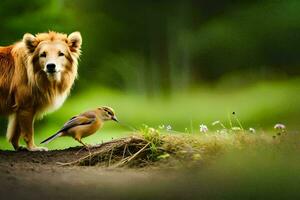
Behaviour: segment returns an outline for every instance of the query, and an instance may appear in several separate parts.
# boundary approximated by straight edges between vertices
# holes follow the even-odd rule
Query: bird
[[[107,106],[103,106],[95,109],[84,112],[71,118],[64,124],[62,128],[53,135],[41,142],[41,144],[47,144],[57,138],[63,136],[70,136],[87,148],[89,146],[82,142],[82,138],[89,136],[93,134],[99,129],[103,126],[104,122],[107,121],[113,120],[114,121],[119,122],[117,118],[113,109]]]

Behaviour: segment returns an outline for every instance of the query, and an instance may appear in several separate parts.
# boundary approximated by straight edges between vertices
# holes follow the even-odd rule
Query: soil
[[[0,151],[0,199],[39,199],[43,198],[48,199],[81,199],[85,198],[106,199],[135,199],[146,198],[144,193],[140,193],[146,188],[156,182],[169,181],[174,177],[171,172],[166,175],[163,171],[147,168],[139,169],[119,168],[115,168],[99,166],[80,166],[76,165],[68,166],[63,166],[57,163],[62,163],[71,162],[89,154],[86,149],[81,150],[80,146],[62,150],[55,150],[46,152],[10,151]],[[100,145],[99,147],[89,149],[92,153],[104,147]],[[136,192],[136,188],[140,188],[140,190]]]
[[[81,147],[75,147],[67,149],[44,152],[12,151],[0,151],[0,200],[29,199],[101,199],[107,200],[128,199],[132,200],[136,199],[143,200],[153,199],[157,200],[194,199],[299,199],[299,181],[295,175],[298,169],[291,166],[299,166],[297,162],[288,162],[284,159],[284,163],[270,162],[266,156],[266,165],[249,165],[253,160],[252,154],[241,154],[247,161],[243,164],[234,160],[224,161],[225,165],[219,165],[219,167],[207,167],[203,164],[191,167],[175,168],[159,164],[140,167],[141,165],[116,167],[113,161],[118,163],[120,157],[130,158],[130,165],[133,160],[137,161],[137,153],[147,145],[137,138],[127,138],[108,142],[86,150]],[[70,163],[86,156],[93,155],[103,152],[107,154],[113,149],[117,159],[113,160],[109,153],[109,161],[113,162],[110,166],[106,155],[104,162],[95,155],[92,165],[79,165],[83,162],[78,162],[74,165],[64,165],[60,163]],[[143,143],[138,149],[134,148]],[[127,150],[124,152],[124,143]],[[292,168],[289,173],[287,168]],[[253,154],[261,156],[265,154]],[[128,151],[132,152],[124,155]],[[143,154],[139,154],[141,159]],[[257,161],[253,163],[262,163]]]

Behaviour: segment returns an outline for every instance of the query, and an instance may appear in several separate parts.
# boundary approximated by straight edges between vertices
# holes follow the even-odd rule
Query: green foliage
[[[139,134],[149,143],[148,160],[153,162],[162,161],[158,163],[164,163],[173,167],[177,166],[192,166],[195,164],[210,163],[224,154],[229,155],[232,153],[240,153],[241,151],[258,152],[267,149],[271,152],[278,152],[282,153],[291,149],[289,148],[297,148],[298,143],[294,140],[300,136],[291,135],[283,129],[282,130],[268,131],[268,134],[260,131],[255,132],[243,130],[239,127],[233,127],[229,129],[225,129],[221,132],[217,131],[210,131],[205,134],[187,134],[178,132],[176,134],[160,130],[144,125]],[[239,128],[238,131],[234,128]]]
[[[62,108],[55,112],[45,116],[43,120],[36,123],[36,128],[35,139],[37,143],[48,137],[59,129],[67,119],[89,109],[103,105],[107,105],[114,108],[120,121],[136,127],[141,127],[142,124],[148,124],[149,127],[157,127],[162,124],[166,126],[171,125],[172,129],[170,133],[183,132],[187,129],[187,134],[204,134],[199,132],[199,124],[206,124],[210,131],[220,131],[234,127],[239,127],[239,125],[232,115],[233,110],[246,131],[251,127],[258,131],[265,130],[265,131],[272,130],[274,125],[279,122],[285,124],[288,130],[293,132],[299,129],[299,124],[297,120],[300,116],[299,95],[294,91],[298,91],[300,84],[298,79],[282,82],[266,82],[258,84],[254,86],[240,89],[229,89],[208,88],[196,89],[187,93],[174,94],[170,99],[160,98],[155,98],[149,99],[144,96],[112,90],[94,87],[78,94],[72,94],[68,99]],[[113,122],[107,122],[104,126],[98,133],[84,139],[86,143],[94,144],[131,134],[131,129]],[[63,148],[79,144],[71,138],[63,137],[52,142],[47,145],[50,149]],[[2,148],[12,148],[3,137],[0,143]],[[4,137],[6,124],[3,123],[3,127],[2,136]],[[214,121],[220,121],[222,124],[211,125]],[[231,119],[231,124],[227,115],[228,113]],[[161,133],[166,130],[158,129]]]
[[[70,6],[63,1],[59,0],[33,0],[28,3],[19,0],[15,1],[9,1],[5,0],[0,2],[0,15],[1,19],[0,32],[2,36],[1,39],[1,46],[5,45],[9,45],[21,39],[24,33],[30,32],[31,33],[45,32],[51,30],[62,32],[69,32],[79,28],[74,22],[75,18],[75,13],[71,10]]]
[[[14,1],[4,0],[0,2],[0,19],[1,46],[10,44],[20,39],[25,32],[37,33],[52,30],[69,33],[76,30],[81,31],[83,38],[83,52],[79,65],[79,77],[71,96],[62,108],[36,124],[36,141],[40,141],[53,133],[70,117],[90,108],[102,105],[110,105],[116,109],[120,119],[138,127],[143,123],[153,127],[170,124],[175,131],[199,134],[199,124],[209,124],[217,120],[223,121],[225,127],[238,127],[245,130],[251,127],[258,129],[270,129],[276,122],[281,122],[294,131],[300,127],[297,120],[300,116],[299,103],[299,80],[291,77],[299,76],[299,62],[298,55],[300,44],[299,33],[300,15],[298,11],[300,6],[298,0],[274,1],[249,1],[234,2],[227,0],[221,1],[186,1],[160,2],[129,0],[124,1],[118,0],[109,1],[105,0],[76,1],[64,0],[33,0],[29,3],[19,0]],[[100,133],[86,139],[89,144],[127,135],[129,130],[108,123]],[[50,149],[61,148],[78,144],[69,138],[62,138],[49,145]],[[226,115],[234,110],[243,124],[231,124]],[[1,119],[1,132],[5,133],[6,121]],[[1,139],[1,147],[10,148],[5,139]]]
[[[19,40],[25,32],[37,33],[52,30],[69,33],[76,30],[81,31],[83,36],[83,53],[80,64],[80,84],[76,87],[79,91],[91,85],[103,85],[152,95],[159,94],[167,94],[171,91],[178,91],[185,90],[205,80],[216,80],[227,74],[234,74],[244,77],[245,72],[249,75],[249,79],[240,81],[252,80],[299,75],[299,62],[298,55],[300,43],[299,33],[300,17],[299,12],[300,4],[298,0],[275,1],[250,1],[234,2],[227,0],[213,3],[208,1],[177,0],[173,2],[159,2],[128,0],[124,1],[116,0],[111,1],[105,0],[76,1],[66,0],[33,0],[29,3],[19,0],[13,1],[3,0],[0,4],[0,12],[1,22],[0,26],[1,40],[1,45],[7,45]]]
[[[153,128],[146,125],[143,125],[143,126],[140,131],[140,134],[141,132],[143,138],[151,144],[149,146],[150,150],[149,159],[151,160],[155,160],[163,158],[167,157],[166,156],[166,154],[162,152],[159,148],[162,144],[163,143],[159,130]]]

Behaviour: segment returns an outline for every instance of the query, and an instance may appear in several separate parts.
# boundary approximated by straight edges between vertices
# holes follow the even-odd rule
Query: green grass
[[[210,124],[216,120],[221,120],[227,128],[230,126],[228,115],[235,111],[240,121],[245,129],[252,127],[258,130],[271,130],[274,124],[280,122],[285,124],[290,131],[298,130],[300,127],[298,120],[300,116],[300,79],[295,79],[278,82],[260,82],[254,85],[246,87],[234,87],[230,88],[221,86],[197,88],[186,92],[179,91],[167,98],[153,97],[151,98],[141,95],[106,89],[92,86],[85,91],[71,95],[59,110],[44,117],[44,119],[36,123],[36,132],[35,136],[36,144],[57,131],[70,117],[86,110],[103,105],[107,105],[114,108],[119,119],[123,122],[136,127],[141,127],[143,123],[153,127],[157,127],[162,124],[166,125],[170,124],[173,130],[184,132],[193,130],[194,134],[199,134],[199,124],[205,123],[211,130],[217,129]],[[97,143],[130,134],[131,130],[113,122],[109,122],[97,133],[83,140],[88,143]],[[79,145],[71,138],[60,138],[47,145],[50,149],[61,148]],[[7,149],[11,148],[4,138],[0,139],[1,148]],[[238,126],[236,120],[232,126]]]
[[[85,156],[71,165],[76,164],[89,166],[98,165],[100,166],[115,167],[125,166],[134,168],[158,166],[162,168],[170,167],[174,168],[187,167],[193,167],[204,164],[207,165],[213,162],[222,155],[235,153],[239,153],[244,150],[258,152],[262,149],[267,149],[272,152],[274,151],[282,153],[291,148],[297,151],[299,136],[295,134],[290,135],[284,128],[275,130],[267,133],[261,132],[256,132],[244,130],[240,127],[224,128],[220,130],[208,132],[206,128],[202,134],[185,133],[170,131],[158,127],[158,129],[145,125],[133,135],[125,137],[121,139],[115,139],[107,143],[86,157]]]
[[[216,131],[212,131],[199,134],[190,134],[177,132],[167,131],[163,129],[156,129],[145,125],[139,132],[144,139],[150,144],[150,156],[155,159],[174,157],[181,162],[185,160],[188,165],[193,160],[197,161],[200,160],[206,162],[212,161],[215,157],[229,152],[238,152],[244,149],[258,151],[262,149],[268,149],[272,151],[286,151],[291,148],[298,151],[297,149],[299,137],[298,134],[289,135],[285,129],[279,129],[267,132],[258,132],[254,133],[248,130],[244,130],[240,127],[224,128],[219,129]]]

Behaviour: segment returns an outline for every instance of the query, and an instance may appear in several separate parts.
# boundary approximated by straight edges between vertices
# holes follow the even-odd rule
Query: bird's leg
[[[75,139],[80,143],[85,147],[88,148],[88,146],[84,143],[83,143],[81,139],[77,138],[79,139]]]
[[[79,138],[75,138],[75,140],[82,144],[84,147],[79,150],[76,154],[76,155],[85,148],[85,149],[89,151],[89,154],[91,154],[89,147],[89,146],[82,142],[83,141]]]

